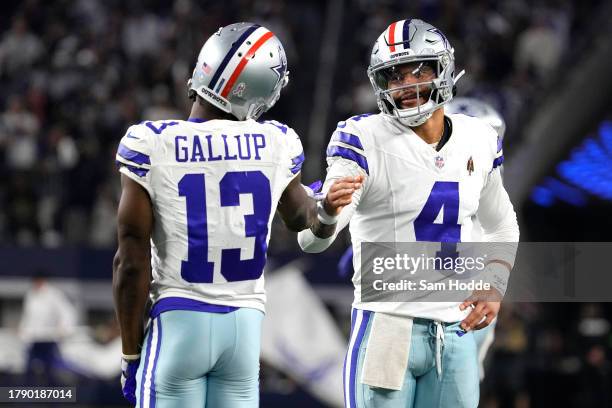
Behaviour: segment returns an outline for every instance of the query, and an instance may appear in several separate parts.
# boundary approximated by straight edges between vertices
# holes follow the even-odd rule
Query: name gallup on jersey
[[[261,156],[260,151],[266,147],[266,142],[265,135],[261,134],[250,134],[245,134],[235,135],[229,136],[224,134],[220,135],[207,135],[205,136],[195,135],[191,138],[181,135],[175,136],[175,158],[177,162],[208,162],[224,160],[261,160]],[[218,139],[222,138],[222,147]]]

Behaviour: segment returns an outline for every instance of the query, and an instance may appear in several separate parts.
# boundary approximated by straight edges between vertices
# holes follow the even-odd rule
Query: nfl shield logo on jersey
[[[441,169],[444,165],[444,158],[441,156],[436,156],[435,159],[435,164],[437,168]]]

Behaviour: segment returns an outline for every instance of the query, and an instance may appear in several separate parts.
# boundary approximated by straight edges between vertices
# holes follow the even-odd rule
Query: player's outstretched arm
[[[301,176],[299,175],[292,180],[284,191],[278,206],[278,210],[288,228],[294,231],[301,231],[309,228],[316,235],[321,238],[328,238],[334,234],[336,226],[336,218],[344,207],[351,203],[353,193],[360,188],[363,181],[362,176],[352,177],[346,177],[336,180],[330,188],[323,202],[319,203],[307,195],[301,183]]]
[[[122,192],[118,210],[118,249],[113,261],[113,286],[114,302],[121,333],[123,355],[139,355],[144,333],[143,323],[145,308],[148,297],[150,281],[150,240],[153,224],[153,215],[151,202],[148,194],[143,187],[125,175],[121,175]]]
[[[460,305],[460,309],[464,310],[468,307],[472,308],[469,314],[460,324],[464,330],[478,330],[487,326],[496,318],[500,308],[500,302],[505,292],[511,270],[513,266],[520,234],[519,228],[515,211],[503,184],[499,168],[492,171],[485,187],[481,193],[477,215],[482,224],[485,235],[489,259],[484,271],[484,277],[491,283],[492,287],[489,291],[476,291]]]

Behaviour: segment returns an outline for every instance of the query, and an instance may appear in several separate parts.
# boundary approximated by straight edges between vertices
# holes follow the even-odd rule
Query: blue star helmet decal
[[[429,32],[436,34],[441,37],[441,38],[444,43],[445,47],[449,47],[449,44],[447,39],[445,35],[438,29],[434,27],[427,30]]]
[[[277,83],[282,79],[287,69],[287,62],[281,49],[279,49],[279,55],[281,60],[281,64],[272,67],[269,69],[272,69],[274,73],[278,76]]]

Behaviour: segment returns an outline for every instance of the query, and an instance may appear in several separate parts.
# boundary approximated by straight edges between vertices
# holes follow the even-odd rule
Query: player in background
[[[449,115],[456,114],[463,114],[469,116],[478,118],[484,121],[496,131],[498,140],[498,149],[502,149],[503,140],[505,135],[506,125],[504,120],[500,113],[489,104],[477,99],[469,97],[455,97],[452,101],[445,106],[445,114]],[[494,319],[491,324],[480,330],[474,331],[474,337],[476,341],[478,351],[479,369],[479,375],[481,382],[485,377],[484,362],[488,352],[494,340],[494,330],[498,319]],[[472,221],[473,223],[473,228],[471,240],[475,242],[483,241],[484,238],[482,228],[478,220],[475,216]],[[503,176],[503,164],[500,164],[500,171]]]
[[[209,38],[202,48],[189,85],[189,96],[194,101],[189,119],[146,122],[130,127],[120,142],[116,158],[121,173],[122,193],[118,211],[118,250],[114,260],[113,289],[122,342],[122,386],[125,397],[139,407],[199,407],[230,408],[258,406],[260,333],[265,301],[263,273],[271,223],[277,209],[289,229],[296,231],[311,227],[330,237],[336,228],[328,220],[350,202],[353,191],[360,186],[360,177],[343,178],[333,185],[322,203],[310,198],[300,182],[300,171],[304,157],[300,138],[290,127],[275,121],[255,122],[259,116],[274,105],[288,80],[285,52],[279,40],[267,28],[251,23],[239,23],[223,27]],[[148,298],[153,303],[149,316],[144,316]],[[143,321],[149,319],[146,331]]]
[[[443,106],[453,98],[456,80],[453,50],[444,34],[431,25],[415,18],[393,22],[377,39],[372,50],[368,75],[375,91],[381,113],[359,115],[339,123],[327,147],[328,167],[323,192],[339,177],[365,175],[363,187],[353,195],[352,203],[337,216],[338,225],[332,238],[324,238],[315,227],[298,233],[299,244],[306,252],[320,252],[328,247],[341,229],[349,223],[353,249],[355,298],[353,304],[351,337],[345,363],[345,406],[350,407],[477,407],[479,398],[478,360],[473,331],[486,327],[497,315],[501,303],[476,292],[464,302],[363,302],[361,298],[361,243],[422,241],[452,243],[471,240],[473,215],[479,218],[488,241],[517,243],[519,235],[515,212],[502,183],[499,167],[503,159],[494,130],[483,121],[463,115],[445,116]],[[498,301],[503,296],[516,251],[515,244],[497,246],[489,255],[484,273],[494,288],[487,295],[495,294]]]

